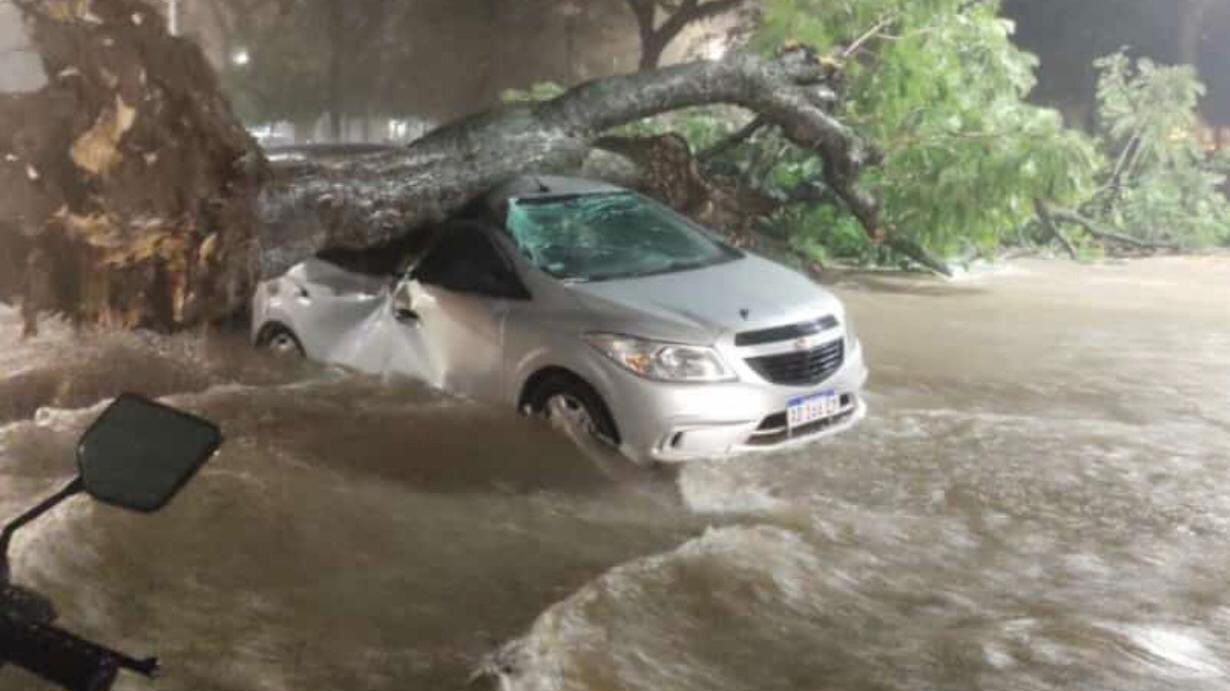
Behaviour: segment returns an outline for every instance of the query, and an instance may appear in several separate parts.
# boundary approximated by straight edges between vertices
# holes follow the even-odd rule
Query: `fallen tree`
[[[36,93],[6,96],[0,103],[0,143],[7,161],[0,173],[9,192],[0,208],[0,249],[23,274],[8,287],[30,319],[40,310],[61,311],[80,321],[174,329],[230,314],[242,304],[254,278],[276,274],[323,249],[379,246],[450,214],[499,181],[518,173],[575,170],[601,137],[619,126],[667,111],[711,104],[732,104],[748,109],[794,144],[815,152],[824,160],[823,186],[855,215],[871,236],[880,238],[877,200],[858,187],[859,172],[875,157],[834,114],[840,66],[803,48],[793,48],[771,59],[748,53],[585,83],[550,101],[509,107],[448,124],[401,150],[333,161],[301,160],[269,166],[230,110],[198,48],[166,34],[156,14],[141,0],[17,0],[52,81]]]
[[[872,155],[847,127],[830,114],[838,99],[831,87],[836,70],[806,50],[793,50],[772,60],[741,52],[715,62],[699,62],[588,82],[546,102],[513,106],[447,125],[399,151],[333,163],[298,163],[281,169],[263,193],[263,214],[267,226],[261,242],[264,272],[277,272],[324,247],[362,247],[380,244],[424,223],[439,220],[504,178],[529,171],[575,170],[599,139],[609,130],[653,115],[682,108],[723,103],[742,106],[773,122],[793,143],[816,151],[825,161],[825,184],[848,206],[868,229],[877,229],[877,200],[857,187],[858,174]]]

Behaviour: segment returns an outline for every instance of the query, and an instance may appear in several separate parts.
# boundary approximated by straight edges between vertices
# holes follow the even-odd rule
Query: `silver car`
[[[373,267],[343,256],[310,259],[258,287],[253,301],[253,337],[259,345],[370,373],[402,373],[456,394],[546,416],[612,446],[636,462],[676,462],[799,443],[849,429],[866,413],[859,393],[867,377],[861,347],[841,301],[804,276],[765,259],[728,246],[700,226],[644,196],[606,184],[570,178],[528,176],[503,185],[442,226],[427,243],[399,250],[400,266]]]

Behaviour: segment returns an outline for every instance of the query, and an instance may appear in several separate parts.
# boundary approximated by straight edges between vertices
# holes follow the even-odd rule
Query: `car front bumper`
[[[867,373],[860,345],[847,357],[839,370],[823,382],[807,387],[783,386],[745,376],[741,381],[710,384],[677,384],[647,381],[610,364],[600,388],[619,428],[622,453],[639,462],[679,462],[756,451],[774,450],[801,444],[848,430],[866,415],[866,406],[860,395]],[[792,430],[786,427],[785,416],[789,401],[798,397],[828,392],[841,396],[842,406],[837,414]]]

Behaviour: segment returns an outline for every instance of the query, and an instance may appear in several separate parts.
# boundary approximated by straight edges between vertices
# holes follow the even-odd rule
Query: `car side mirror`
[[[394,316],[398,321],[407,322],[415,322],[420,318],[414,308],[414,302],[409,283],[415,278],[410,273],[399,282],[394,289],[391,308]]]
[[[141,512],[155,512],[167,504],[221,445],[222,437],[218,427],[206,420],[132,394],[124,394],[117,398],[82,436],[78,448],[78,466],[83,490],[98,501]]]

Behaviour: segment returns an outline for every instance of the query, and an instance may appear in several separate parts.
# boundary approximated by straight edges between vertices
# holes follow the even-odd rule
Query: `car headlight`
[[[846,352],[851,352],[856,349],[858,342],[855,326],[852,316],[847,312],[844,317],[845,339],[845,346]]]
[[[618,334],[592,333],[582,337],[591,345],[625,369],[648,379],[672,382],[710,382],[729,381],[735,379],[734,373],[728,368],[714,349],[708,347],[667,343]]]

